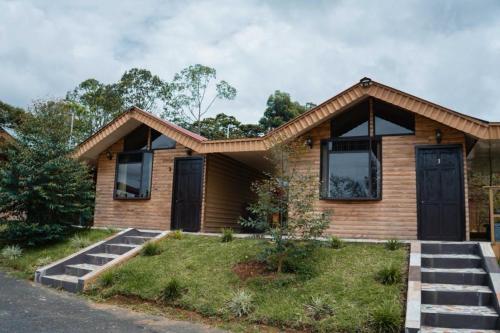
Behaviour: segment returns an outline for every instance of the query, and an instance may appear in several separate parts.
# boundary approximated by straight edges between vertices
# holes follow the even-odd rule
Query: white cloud
[[[264,109],[267,97],[276,89],[287,91],[298,101],[320,103],[365,76],[471,115],[490,120],[500,120],[499,86],[500,67],[500,5],[493,0],[479,3],[467,1],[325,1],[321,2],[207,1],[178,2],[148,1],[0,1],[0,99],[24,107],[33,99],[63,95],[81,81],[90,77],[106,82],[116,81],[124,71],[132,67],[145,67],[167,80],[186,65],[200,63],[215,67],[219,78],[227,80],[239,90],[235,101],[216,104],[212,112],[228,112],[244,121],[257,121]]]

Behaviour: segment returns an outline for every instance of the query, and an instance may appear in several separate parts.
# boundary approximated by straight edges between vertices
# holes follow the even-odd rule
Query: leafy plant
[[[70,240],[70,242],[71,246],[75,248],[80,249],[84,248],[88,246],[92,243],[88,238],[80,236],[81,235],[74,235]]]
[[[32,247],[44,244],[56,242],[64,239],[69,231],[69,228],[63,225],[55,224],[45,224],[29,223],[21,221],[8,221],[5,228],[0,234],[0,238],[4,243],[11,244],[17,244],[23,246]]]
[[[141,251],[141,255],[144,256],[152,256],[159,255],[161,252],[161,248],[159,243],[157,242],[151,241],[147,241],[149,242],[145,243]]]
[[[229,242],[233,241],[233,235],[234,233],[232,229],[230,228],[222,228],[222,234],[221,241],[224,242]]]
[[[249,315],[253,310],[254,306],[253,301],[253,296],[247,292],[243,290],[238,290],[232,294],[232,296],[227,302],[227,307],[230,312],[237,317],[241,317]]]
[[[171,232],[168,237],[173,239],[180,240],[184,238],[184,235],[182,231],[180,230],[175,230]]]
[[[308,302],[304,305],[306,313],[309,317],[315,320],[320,320],[326,317],[334,314],[334,309],[330,302],[325,297],[319,296],[312,296]]]
[[[375,332],[382,333],[396,333],[400,331],[401,321],[401,316],[399,308],[394,302],[383,302],[380,306],[376,307],[372,313],[371,324]]]
[[[42,257],[37,259],[35,265],[37,267],[42,267],[51,264],[54,260],[49,256],[45,256],[47,257]]]
[[[99,278],[99,285],[104,288],[110,287],[115,281],[115,272],[113,271],[104,271]]]
[[[167,284],[162,290],[159,296],[160,300],[166,303],[173,301],[181,297],[184,292],[185,292],[186,289],[174,276]]]
[[[399,268],[393,265],[387,267],[385,267],[378,271],[376,275],[377,280],[383,284],[390,285],[394,284],[399,283],[402,281],[402,277],[401,272]]]
[[[344,241],[337,237],[333,236],[329,239],[328,243],[329,247],[335,249],[339,249],[345,246]]]
[[[13,245],[11,246],[7,246],[2,250],[1,254],[3,258],[11,260],[15,260],[21,257],[23,252],[21,248],[17,245]]]
[[[392,251],[397,250],[402,246],[402,244],[399,240],[395,239],[391,239],[386,242],[385,246],[387,249]]]

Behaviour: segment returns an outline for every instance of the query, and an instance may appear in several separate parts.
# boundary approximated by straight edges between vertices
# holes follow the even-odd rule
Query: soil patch
[[[235,265],[232,270],[243,281],[249,278],[261,276],[265,276],[269,277],[276,274],[274,272],[270,271],[265,263],[253,260],[253,261],[242,262]]]

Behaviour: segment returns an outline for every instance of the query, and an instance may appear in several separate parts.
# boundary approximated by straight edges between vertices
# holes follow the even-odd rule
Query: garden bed
[[[92,295],[109,299],[127,298],[136,303],[142,300],[149,305],[156,304],[159,309],[167,307],[194,312],[202,316],[228,322],[245,322],[250,325],[259,324],[300,330],[347,331],[372,331],[373,313],[383,305],[389,304],[397,312],[399,323],[403,323],[404,303],[408,249],[404,246],[391,252],[382,244],[350,243],[339,249],[317,246],[308,256],[313,265],[301,267],[294,273],[277,274],[270,272],[258,263],[259,255],[269,245],[267,240],[238,239],[223,244],[218,237],[196,236],[185,236],[181,239],[168,238],[160,242],[161,254],[154,256],[139,256],[106,274],[103,281],[88,293]],[[243,290],[252,297],[252,310],[248,315],[238,318],[229,310],[228,301],[233,298],[235,293]],[[391,285],[384,285],[376,278],[378,271],[389,266],[394,266],[404,275],[401,281]],[[182,287],[181,296],[169,302],[159,297],[174,277]],[[308,306],[314,298],[319,297],[334,310],[314,319]]]
[[[75,231],[74,235],[69,236],[67,240],[47,245],[22,249],[21,256],[15,259],[8,259],[0,256],[0,266],[5,268],[11,270],[12,274],[18,277],[28,279],[33,279],[35,272],[38,267],[44,266],[65,257],[71,254],[81,250],[81,247],[97,242],[112,235],[116,231],[109,229],[83,229]],[[75,236],[77,236],[75,241]]]

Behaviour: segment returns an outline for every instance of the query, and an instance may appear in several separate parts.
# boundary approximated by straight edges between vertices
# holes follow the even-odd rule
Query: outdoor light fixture
[[[309,136],[308,136],[305,141],[305,145],[310,149],[312,149],[313,145],[313,141],[311,137]]]
[[[372,80],[371,79],[367,77],[363,77],[360,81],[360,83],[363,88],[367,88],[368,87],[372,84]]]
[[[191,156],[193,152],[190,148],[186,148],[186,154],[189,156]]]
[[[109,150],[106,152],[106,156],[108,160],[112,160],[113,156],[112,152]]]
[[[440,129],[438,129],[440,128],[436,129],[435,133],[436,141],[439,145],[440,144],[442,140],[442,133]]]

